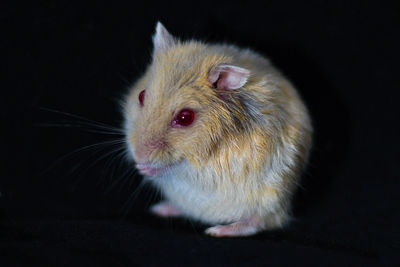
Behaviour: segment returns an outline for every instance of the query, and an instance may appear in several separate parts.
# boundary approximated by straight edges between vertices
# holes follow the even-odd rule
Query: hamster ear
[[[162,24],[161,22],[157,22],[155,35],[154,33],[153,38],[154,52],[161,52],[166,50],[170,48],[175,45],[176,42],[174,37],[170,34]]]
[[[240,88],[245,85],[249,76],[250,72],[249,70],[239,67],[233,65],[225,64],[224,63],[219,65],[209,72],[208,81],[213,84],[219,89],[228,89],[232,90]]]

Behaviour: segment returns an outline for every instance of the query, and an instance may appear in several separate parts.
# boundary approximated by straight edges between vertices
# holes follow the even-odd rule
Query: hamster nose
[[[144,144],[139,146],[136,152],[137,156],[137,162],[142,162],[140,163],[146,162],[144,163],[150,162],[156,151],[162,149],[166,147],[166,145],[165,141],[161,140],[157,140],[155,141],[151,141],[147,142]]]
[[[135,151],[136,153],[136,162],[141,163],[145,163],[149,162],[149,158],[151,153],[151,151],[148,151],[150,150],[145,147],[147,146],[141,146]]]

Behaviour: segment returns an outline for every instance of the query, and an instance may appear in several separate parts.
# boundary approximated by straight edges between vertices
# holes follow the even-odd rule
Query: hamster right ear
[[[208,81],[215,86],[218,90],[232,90],[240,88],[244,86],[250,74],[249,70],[236,66],[228,64],[222,63],[211,70],[208,77]]]
[[[174,46],[176,42],[175,38],[170,34],[162,24],[161,22],[157,22],[155,35],[154,33],[153,38],[154,52],[162,52]]]

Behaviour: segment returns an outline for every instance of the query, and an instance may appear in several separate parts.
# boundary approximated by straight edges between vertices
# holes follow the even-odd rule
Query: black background
[[[70,1],[38,1],[21,4],[2,1],[0,5],[1,95],[0,102],[1,132],[0,215],[0,266],[73,266],[131,266],[137,264],[201,265],[205,264],[234,265],[355,265],[376,264],[395,265],[400,245],[398,191],[399,187],[398,154],[399,148],[398,133],[399,59],[398,55],[399,11],[390,1],[267,1],[258,4],[245,1],[149,2],[127,2],[101,1],[74,3]],[[184,220],[162,220],[149,215],[145,210],[160,197],[148,187],[137,190],[141,177],[133,175],[130,164],[116,154],[110,154],[117,146],[103,145],[81,148],[120,137],[92,132],[100,129],[89,126],[81,127],[83,119],[64,114],[69,113],[117,127],[122,121],[118,103],[129,86],[143,71],[150,59],[152,48],[151,39],[157,19],[162,21],[169,31],[182,39],[195,38],[212,42],[229,42],[252,48],[269,57],[297,86],[312,114],[315,130],[315,143],[310,165],[303,179],[303,185],[295,200],[295,222],[285,230],[263,233],[251,238],[215,239],[202,235],[205,226]],[[70,127],[56,127],[57,124],[70,124]]]

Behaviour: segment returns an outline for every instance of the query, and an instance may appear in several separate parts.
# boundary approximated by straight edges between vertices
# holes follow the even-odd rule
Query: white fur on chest
[[[174,169],[159,177],[154,178],[153,183],[161,190],[168,201],[176,207],[186,216],[209,224],[234,222],[249,217],[252,211],[248,205],[242,201],[238,195],[234,195],[234,190],[227,189],[223,191],[213,189],[213,185],[205,186],[205,184],[213,179],[213,174],[206,171],[200,172],[196,171],[188,165],[182,167],[182,165]]]

